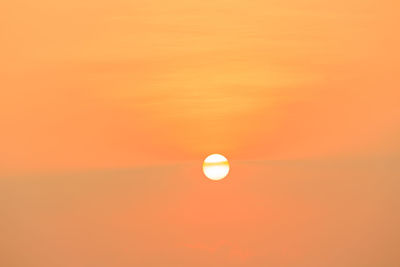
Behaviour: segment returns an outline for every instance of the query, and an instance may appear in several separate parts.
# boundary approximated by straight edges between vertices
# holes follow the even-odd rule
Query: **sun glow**
[[[220,180],[226,177],[229,172],[230,167],[227,159],[223,156],[219,154],[212,154],[205,159],[203,165],[203,171],[206,177],[212,180]]]

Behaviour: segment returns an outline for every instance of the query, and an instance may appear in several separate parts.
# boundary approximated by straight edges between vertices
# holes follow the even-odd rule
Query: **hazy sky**
[[[397,162],[335,162],[315,161],[273,162],[263,161],[239,162],[233,161],[231,172],[227,178],[217,182],[206,179],[200,171],[200,164],[194,163],[108,171],[77,172],[19,177],[11,177],[0,179],[0,206],[1,218],[0,262],[2,266],[63,267],[111,266],[122,267],[134,266],[153,267],[163,266],[202,267],[236,266],[335,267],[397,267],[400,261],[399,248],[400,243],[399,186],[400,169]]]
[[[78,266],[212,266],[397,267],[400,263],[399,199],[400,189],[400,78],[399,2],[392,0],[367,0],[195,1],[77,0],[47,1],[9,0],[0,4],[0,266]],[[208,181],[201,172],[202,160],[211,153],[223,153],[230,161],[232,169],[228,177],[219,183]]]
[[[0,92],[0,156],[1,170],[9,172],[37,169],[42,170],[54,169],[128,167],[167,161],[195,160],[215,151],[236,159],[283,159],[349,156],[375,156],[398,155],[400,148],[399,68],[398,3],[394,1],[297,1],[194,1],[39,1],[3,1],[0,10],[1,37]]]

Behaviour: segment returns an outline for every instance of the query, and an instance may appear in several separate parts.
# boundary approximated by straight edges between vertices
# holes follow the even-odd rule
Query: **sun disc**
[[[219,154],[212,154],[207,157],[204,161],[203,166],[203,171],[206,177],[212,180],[220,180],[226,177],[229,172],[230,167],[227,159],[223,156]]]

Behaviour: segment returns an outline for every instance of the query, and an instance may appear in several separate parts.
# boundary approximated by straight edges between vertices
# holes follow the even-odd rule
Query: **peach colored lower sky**
[[[400,264],[399,246],[400,234],[399,228],[400,218],[399,183],[400,169],[397,162],[381,161],[297,161],[291,162],[245,161],[231,161],[232,169],[228,177],[217,182],[206,179],[201,172],[201,164],[186,164],[106,171],[67,172],[49,175],[33,175],[0,179],[0,203],[1,219],[0,260],[1,266],[64,267],[110,266],[121,267],[135,266],[152,267],[168,266],[199,267],[207,266],[246,267],[270,266],[297,267],[377,266],[396,267]]]
[[[197,160],[212,152],[223,153],[234,159],[278,159],[398,156],[400,149],[399,67],[397,2],[389,1],[250,1],[121,1],[22,1],[2,2],[0,10],[1,61],[0,66],[0,171],[9,173],[34,170],[75,169],[125,167],[184,160]]]

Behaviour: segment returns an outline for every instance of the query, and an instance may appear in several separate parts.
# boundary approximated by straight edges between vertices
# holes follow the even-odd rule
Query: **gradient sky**
[[[324,1],[320,0],[254,1],[170,1],[102,0],[38,1],[16,0],[0,2],[0,183],[2,191],[0,212],[5,211],[0,249],[7,266],[267,266],[377,266],[394,267],[399,265],[400,221],[395,211],[399,209],[400,177],[400,73],[399,2],[391,0],[352,0]],[[201,173],[202,160],[211,153],[221,153],[231,160],[232,171],[227,179],[218,184],[206,180]]]
[[[397,155],[400,148],[399,70],[398,3],[394,1],[252,1],[248,3],[240,1],[40,1],[8,1],[1,4],[1,82],[0,108],[1,124],[0,154],[1,170],[10,171],[131,166],[167,161],[195,160],[217,150],[237,159],[284,159],[354,155],[363,156]]]

